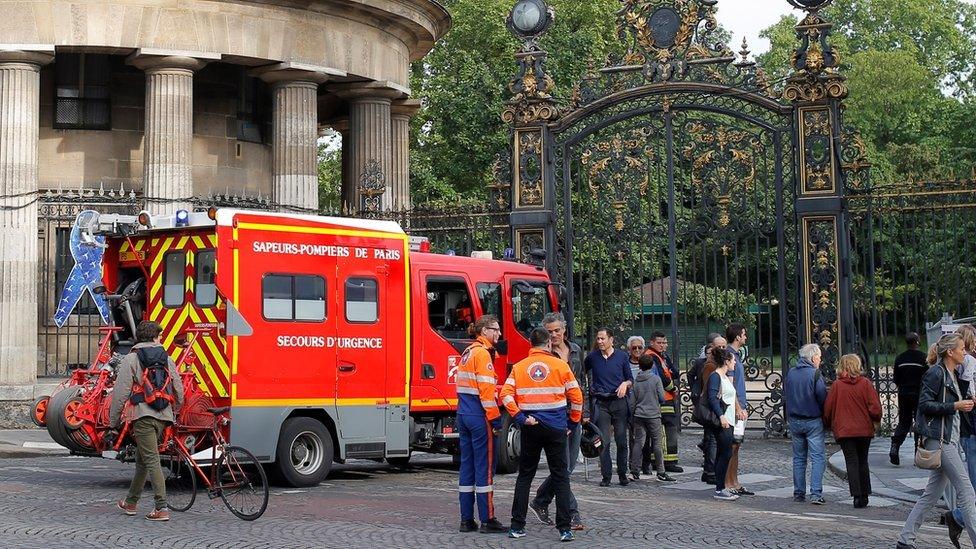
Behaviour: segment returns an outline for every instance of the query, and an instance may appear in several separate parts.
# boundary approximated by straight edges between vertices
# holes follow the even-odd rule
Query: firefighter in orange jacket
[[[567,363],[549,352],[550,334],[543,328],[534,328],[529,337],[533,347],[528,357],[515,364],[500,393],[503,403],[511,416],[521,427],[521,453],[512,511],[512,519],[509,537],[518,538],[526,536],[524,529],[531,485],[537,469],[541,452],[545,451],[556,496],[556,524],[562,541],[572,541],[570,502],[570,490],[566,448],[569,433],[582,419],[583,397],[579,384]]]
[[[458,399],[457,426],[460,441],[459,496],[461,520],[459,532],[503,533],[507,530],[495,517],[493,502],[494,436],[493,431],[501,426],[500,414],[495,395],[497,379],[493,366],[494,348],[500,337],[500,326],[498,318],[493,315],[484,315],[473,324],[477,340],[464,351],[458,370],[456,387]],[[473,516],[476,499],[481,524],[480,529]]]

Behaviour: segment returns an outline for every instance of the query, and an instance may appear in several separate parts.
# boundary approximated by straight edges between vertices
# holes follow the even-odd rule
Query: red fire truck
[[[213,209],[207,212],[157,216],[100,215],[88,235],[105,237],[103,276],[105,288],[127,298],[123,306],[112,307],[116,323],[124,328],[115,342],[121,353],[132,343],[134,327],[141,318],[159,322],[164,330],[163,342],[174,358],[180,353],[179,342],[188,329],[212,328],[192,345],[198,360],[192,365],[199,386],[221,406],[231,406],[230,442],[250,449],[262,462],[273,463],[283,479],[294,486],[314,485],[326,477],[333,463],[356,457],[405,464],[414,450],[455,453],[454,415],[457,403],[454,383],[461,352],[472,341],[467,328],[480,314],[498,314],[508,352],[499,355],[495,369],[502,384],[512,363],[528,354],[527,334],[558,302],[559,293],[541,267],[513,262],[425,253],[394,222]],[[517,454],[517,435],[507,419],[498,440],[500,471],[513,471]]]

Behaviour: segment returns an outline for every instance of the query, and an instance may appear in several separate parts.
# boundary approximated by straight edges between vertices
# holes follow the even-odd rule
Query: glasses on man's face
[[[630,347],[631,350],[641,350],[645,347],[639,345],[635,345]]]

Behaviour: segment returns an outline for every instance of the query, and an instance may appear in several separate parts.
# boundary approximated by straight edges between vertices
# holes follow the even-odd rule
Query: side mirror
[[[506,356],[508,355],[508,340],[500,340],[494,344],[494,348],[499,355]]]

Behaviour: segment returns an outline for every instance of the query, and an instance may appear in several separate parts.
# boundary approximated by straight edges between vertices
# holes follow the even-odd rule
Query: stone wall
[[[142,189],[143,172],[143,136],[145,112],[144,72],[124,64],[124,57],[113,56],[111,99],[111,130],[54,129],[54,66],[46,67],[41,73],[39,164],[39,183],[41,188],[76,187],[82,183],[89,187],[104,183],[107,187],[118,188],[120,182],[127,188]],[[194,77],[194,105],[193,169],[194,195],[203,196],[227,192],[271,195],[270,135],[264,134],[264,144],[237,140],[238,91],[241,67],[216,62],[200,70]],[[264,108],[270,114],[270,104]]]

